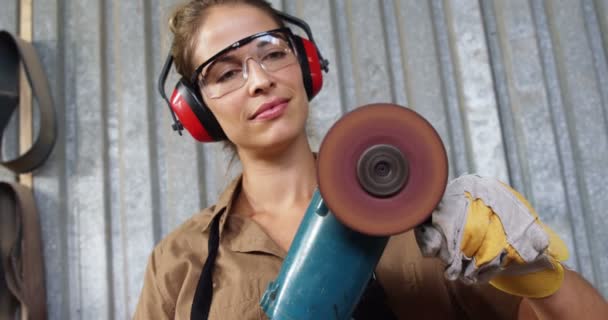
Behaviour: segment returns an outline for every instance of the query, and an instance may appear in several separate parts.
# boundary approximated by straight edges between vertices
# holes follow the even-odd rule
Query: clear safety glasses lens
[[[207,97],[212,98],[219,98],[242,87],[246,82],[248,78],[248,64],[250,59],[256,62],[267,72],[274,72],[291,65],[297,63],[297,59],[284,35],[280,34],[267,34],[253,40],[245,45],[226,52],[217,57],[203,69],[199,78],[199,86]]]

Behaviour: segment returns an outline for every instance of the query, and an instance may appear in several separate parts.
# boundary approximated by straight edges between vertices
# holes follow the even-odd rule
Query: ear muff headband
[[[173,121],[172,128],[180,134],[184,128],[199,142],[212,142],[227,139],[226,135],[213,114],[205,104],[198,89],[190,84],[186,77],[182,77],[175,87],[170,101],[167,97],[164,88],[173,60],[170,51],[158,79],[158,88],[159,92],[168,105]],[[323,58],[314,41],[310,28],[306,22],[293,16],[275,10],[276,14],[284,20],[304,30],[308,38],[307,40],[296,35],[291,35],[291,40],[302,70],[303,80],[309,101],[320,91],[323,81],[321,69],[328,73],[329,62]]]

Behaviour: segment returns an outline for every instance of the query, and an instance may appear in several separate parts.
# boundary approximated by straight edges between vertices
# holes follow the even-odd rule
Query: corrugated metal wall
[[[312,144],[316,148],[332,123],[347,111],[366,103],[388,101],[410,106],[428,118],[439,131],[449,151],[451,176],[474,172],[507,180],[531,200],[544,220],[554,227],[566,240],[573,254],[569,262],[608,297],[608,0],[504,0],[500,1],[338,0],[274,0],[274,5],[309,21],[322,52],[332,62],[321,94],[312,102]],[[48,163],[35,173],[35,191],[42,219],[50,319],[125,319],[131,316],[138,297],[147,256],[158,240],[198,210],[212,203],[230,176],[220,145],[201,145],[171,132],[169,112],[154,89],[171,38],[165,25],[169,11],[179,1],[161,0],[33,0],[34,43],[48,73],[59,117],[59,141]],[[0,28],[17,33],[19,0],[0,0]],[[15,156],[16,124],[8,132],[3,148],[5,157]],[[1,179],[14,180],[14,176],[0,168]]]

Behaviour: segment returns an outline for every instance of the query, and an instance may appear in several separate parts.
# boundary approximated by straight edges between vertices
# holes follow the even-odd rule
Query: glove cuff
[[[562,285],[564,277],[564,269],[562,265],[554,259],[551,259],[552,268],[521,275],[500,275],[493,278],[489,283],[496,288],[507,293],[518,296],[529,298],[543,298],[551,295],[557,291]]]

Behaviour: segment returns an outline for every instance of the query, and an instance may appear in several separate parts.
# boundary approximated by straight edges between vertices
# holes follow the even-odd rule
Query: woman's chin
[[[298,135],[292,132],[284,131],[282,132],[274,132],[265,136],[260,137],[258,146],[261,148],[270,149],[274,149],[283,147],[288,146],[292,144],[297,140]]]
[[[279,128],[273,128],[273,130],[269,130],[261,134],[249,136],[254,139],[248,139],[249,141],[245,142],[240,146],[244,149],[248,149],[257,153],[259,152],[264,153],[276,153],[286,149],[295,144],[302,135],[305,137],[305,133],[295,131],[294,128],[284,128],[283,130],[279,130]]]

